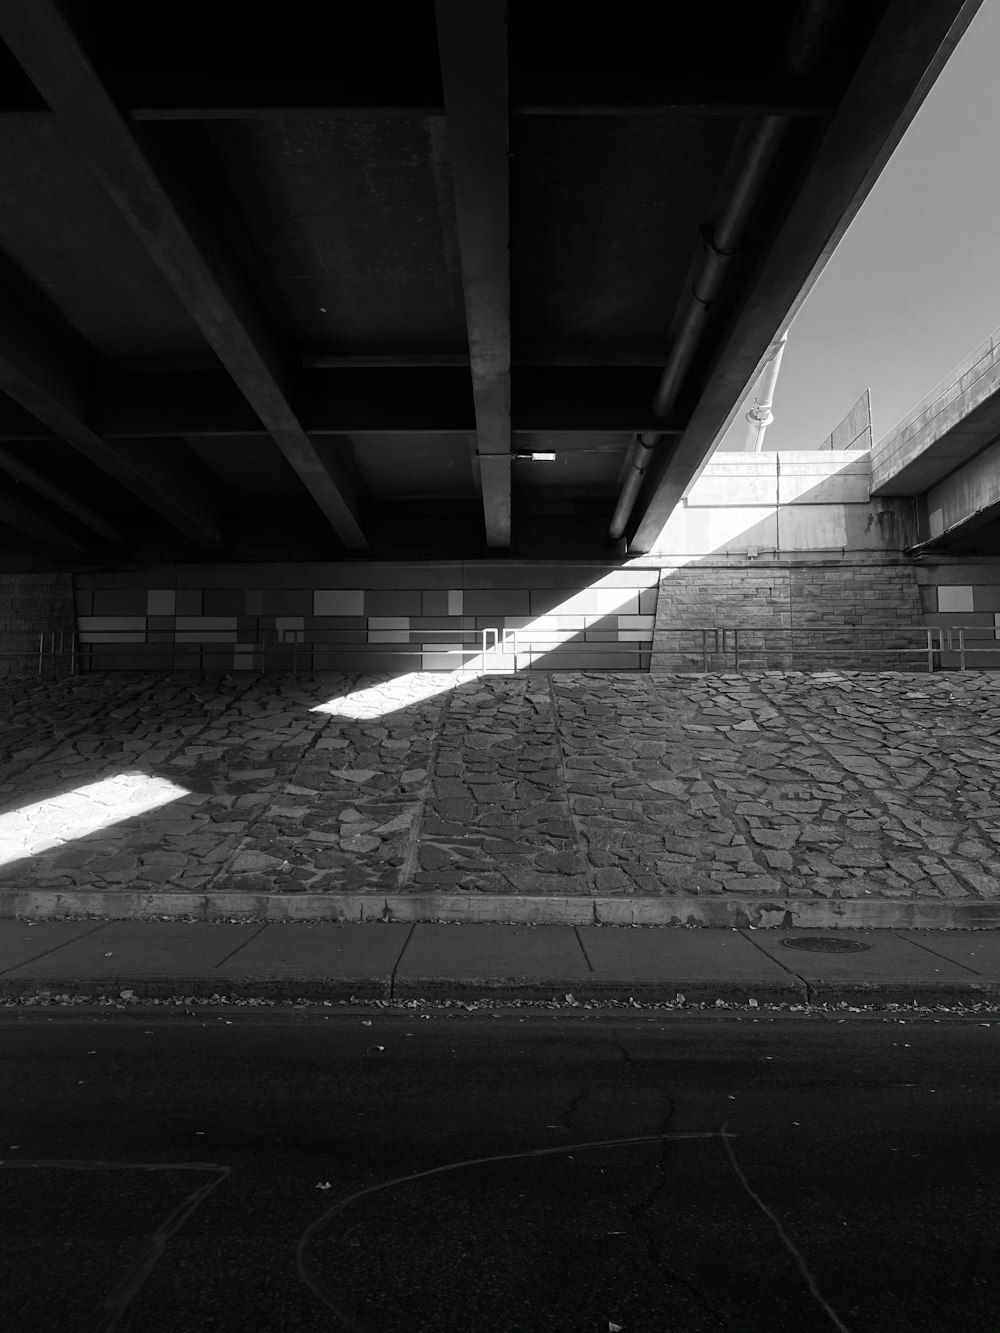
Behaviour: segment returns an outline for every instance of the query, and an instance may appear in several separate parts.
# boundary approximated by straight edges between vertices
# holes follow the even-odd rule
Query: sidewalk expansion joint
[[[43,958],[104,929],[111,925],[112,921],[102,921],[90,930],[84,932],[70,940],[54,945],[27,959],[23,959],[7,968],[0,969],[0,976]]]
[[[259,925],[258,929],[249,936],[240,942],[231,952],[214,964],[216,970],[234,957],[252,941],[258,937],[268,926],[269,922],[264,922]]]
[[[739,933],[752,944],[754,948],[770,961],[775,963],[798,983],[804,990],[806,1002],[812,1004],[813,996],[812,988],[806,978],[795,972],[779,959],[774,957],[761,948],[751,933],[742,928]]]
[[[590,972],[592,973],[596,971],[588,954],[582,937],[580,933],[579,927],[573,925],[572,929],[576,937]]]
[[[950,964],[962,967],[977,979],[982,979],[982,974],[971,968],[968,964],[958,963],[933,949],[919,940],[902,936],[896,928],[890,932],[906,943],[913,944],[937,958]]]

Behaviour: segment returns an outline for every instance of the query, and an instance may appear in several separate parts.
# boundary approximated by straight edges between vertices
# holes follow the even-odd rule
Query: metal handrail
[[[843,637],[847,634],[921,634],[925,642],[915,647],[895,646],[891,647],[859,646],[840,648],[826,646],[812,647],[790,642],[785,650],[771,648],[770,651],[794,652],[799,656],[812,654],[827,657],[887,656],[914,655],[926,658],[928,672],[936,670],[935,659],[945,650],[944,628],[939,627],[888,625],[794,626],[761,625],[757,626],[670,627],[659,628],[657,633],[700,634],[703,671],[708,673],[710,656],[733,657],[734,670],[739,673],[748,653],[768,652],[770,648],[747,645],[746,635],[785,636],[819,635]],[[713,644],[709,648],[709,635]],[[965,669],[963,657],[961,669]]]
[[[36,663],[36,675],[43,676],[47,662],[65,658],[69,658],[70,668],[68,674],[75,674],[77,666],[77,639],[75,630],[46,630],[39,632],[37,646],[30,648],[6,650],[0,651],[0,661],[22,661]]]
[[[943,653],[954,654],[963,672],[977,655],[1000,653],[1000,630],[990,626],[953,625],[945,627],[897,625],[755,626],[678,626],[657,628],[657,637],[672,635],[696,636],[695,650],[706,674],[721,657],[723,671],[731,658],[733,670],[740,672],[751,655],[784,653],[828,659],[913,656],[924,659],[929,673],[939,669]],[[362,653],[369,657],[374,646],[389,665],[394,657],[410,656],[430,641],[441,638],[440,655],[459,657],[458,670],[468,655],[479,651],[483,660],[503,668],[511,657],[515,668],[519,657],[556,651],[568,656],[586,655],[623,646],[619,642],[602,644],[564,639],[562,630],[525,632],[524,627],[489,627],[476,630],[471,628],[413,630],[416,642],[369,644],[305,642],[305,630],[254,629],[240,631],[240,642],[261,653],[260,671],[268,670],[268,654],[278,650],[291,651],[291,670],[297,673],[304,657],[311,663],[316,653],[329,652],[347,660]],[[135,653],[135,642],[80,644],[74,631],[45,631],[39,635],[37,649],[0,653],[0,659],[35,661],[39,677],[50,666],[66,660],[69,674],[88,668],[95,652],[103,656]],[[910,647],[900,643],[888,647],[857,643],[839,646],[802,640],[882,635],[919,635],[922,641]],[[235,645],[206,642],[153,644],[167,652],[197,652],[202,665],[206,654],[224,652]],[[652,653],[652,641],[629,641],[628,648],[646,658]],[[749,642],[754,636],[763,636],[764,644]],[[774,636],[781,636],[788,641],[779,647]]]
[[[348,660],[359,655],[370,656],[373,648],[390,664],[393,658],[412,655],[425,647],[440,656],[457,658],[456,669],[460,670],[468,657],[478,655],[487,663],[509,670],[508,658],[526,653],[550,651],[555,648],[577,655],[590,654],[619,644],[568,643],[552,632],[540,631],[532,633],[526,644],[511,627],[488,626],[478,629],[468,628],[412,629],[410,642],[388,643],[324,643],[307,640],[308,630],[300,629],[255,628],[239,631],[239,643],[261,654],[260,671],[269,670],[268,655],[280,649],[290,654],[292,673],[297,672],[304,661],[311,662],[316,653],[331,652]],[[88,669],[93,655],[98,654],[105,658],[133,654],[138,645],[126,638],[130,631],[122,630],[120,643],[106,638],[101,643],[80,645],[79,655],[84,669]],[[201,661],[206,654],[225,652],[235,647],[233,642],[168,642],[158,646],[166,652],[197,652]],[[648,641],[629,643],[628,647],[648,657],[653,649],[651,631]],[[432,646],[435,640],[440,641],[440,647]]]
[[[1000,650],[1000,627],[979,625],[954,625],[947,627],[947,651],[958,654],[960,663],[959,670],[967,670],[967,656],[979,654],[997,654]],[[974,647],[969,642],[970,636],[974,642],[978,640],[987,640],[990,646],[986,647]],[[957,632],[958,639],[956,646],[954,636]]]

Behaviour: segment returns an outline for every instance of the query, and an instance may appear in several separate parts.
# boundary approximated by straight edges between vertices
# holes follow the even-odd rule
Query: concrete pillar
[[[771,411],[773,396],[782,356],[788,335],[786,330],[776,342],[772,344],[771,353],[758,382],[757,391],[753,405],[745,414],[749,427],[745,451],[750,452],[760,452],[767,427],[774,419]]]

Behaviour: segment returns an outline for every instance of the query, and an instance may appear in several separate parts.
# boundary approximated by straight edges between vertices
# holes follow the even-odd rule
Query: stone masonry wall
[[[915,568],[903,558],[843,558],[838,561],[755,561],[736,556],[682,564],[663,561],[651,663],[652,671],[736,670],[736,634],[739,629],[739,668],[822,670],[829,666],[874,670],[923,669],[927,659],[918,652],[925,642]]]
[[[52,634],[68,636],[74,627],[72,580],[68,573],[48,572],[39,574],[25,573],[0,573],[0,675],[16,675],[35,674],[38,669],[39,636]]]

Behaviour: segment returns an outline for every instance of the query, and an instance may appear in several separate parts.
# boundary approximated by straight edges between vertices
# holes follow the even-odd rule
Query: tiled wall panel
[[[396,670],[515,669],[534,667],[647,669],[652,642],[658,567],[487,561],[428,565],[379,564],[162,567],[145,571],[81,574],[75,584],[83,667],[135,669],[156,662],[156,669],[292,669]]]
[[[970,559],[942,558],[939,564],[925,558],[917,568],[924,623],[940,632],[945,650],[938,659],[945,669],[961,668],[963,639],[965,666],[972,669],[997,669],[1000,664],[1000,560],[985,557]]]

